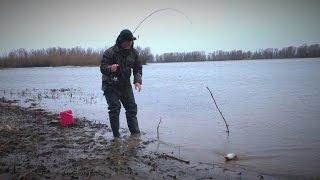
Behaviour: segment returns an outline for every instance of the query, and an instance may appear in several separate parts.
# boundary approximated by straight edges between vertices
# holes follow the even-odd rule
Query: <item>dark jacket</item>
[[[101,61],[100,70],[102,74],[102,90],[104,91],[107,86],[116,87],[126,87],[130,85],[131,68],[133,70],[134,80],[133,84],[138,82],[142,85],[142,65],[139,59],[137,50],[132,47],[131,49],[121,49],[118,40],[115,45],[111,47],[104,52],[103,57]],[[110,65],[117,64],[119,65],[116,72],[112,73]]]

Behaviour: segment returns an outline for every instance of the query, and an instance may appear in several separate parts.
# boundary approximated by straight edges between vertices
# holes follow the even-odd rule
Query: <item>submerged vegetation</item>
[[[140,55],[139,57],[143,64],[150,63],[180,62],[212,61],[231,60],[266,59],[276,59],[299,58],[309,58],[320,57],[320,44],[314,44],[312,45],[304,45],[297,47],[291,46],[280,49],[274,48],[263,49],[256,51],[245,51],[241,50],[223,51],[219,50],[210,53],[206,53],[202,51],[184,52],[179,52],[165,53],[154,56],[149,47],[146,48],[136,47]],[[96,50],[89,48],[85,49],[80,47],[69,48],[53,47],[52,48],[32,50],[27,50],[22,48],[9,52],[6,56],[0,57],[0,68],[17,67],[43,67],[66,66],[96,66],[100,64],[100,60],[105,49]]]

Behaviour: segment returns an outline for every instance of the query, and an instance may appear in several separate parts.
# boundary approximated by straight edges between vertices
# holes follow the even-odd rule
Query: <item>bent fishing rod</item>
[[[186,14],[181,11],[177,9],[171,8],[162,8],[164,9],[159,9],[154,11],[149,14],[143,19],[141,20],[134,30],[133,33],[134,34],[143,23],[149,18],[153,15],[162,11],[167,11],[169,10],[174,11],[182,15],[188,20],[191,25],[192,23],[190,19]]]

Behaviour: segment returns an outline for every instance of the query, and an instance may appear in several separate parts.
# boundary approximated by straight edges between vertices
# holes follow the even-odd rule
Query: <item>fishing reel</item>
[[[119,82],[119,78],[116,76],[112,76],[110,79],[111,83],[114,84],[118,84]]]
[[[111,78],[111,81],[116,82],[120,81],[117,79],[119,78],[115,76]]]

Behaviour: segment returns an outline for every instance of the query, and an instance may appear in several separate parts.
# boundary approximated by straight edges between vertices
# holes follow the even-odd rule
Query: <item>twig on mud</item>
[[[159,141],[159,127],[162,120],[160,116],[159,124],[158,122],[157,129],[157,138]]]
[[[206,177],[198,178],[197,180],[209,179],[213,179],[213,177],[209,176],[211,177]]]
[[[18,180],[24,179],[22,178],[28,179],[26,178],[25,177],[31,173],[35,170],[35,168],[25,173],[19,177],[18,176]]]
[[[8,141],[6,142],[0,146],[0,149],[4,147],[6,145],[12,141]]]
[[[10,142],[12,141],[9,141],[7,142],[6,143],[1,145],[0,148],[0,153],[5,153],[8,148],[8,147],[5,146]]]
[[[14,175],[16,173],[15,162],[14,160],[13,162],[13,166],[11,174]]]
[[[164,153],[162,155],[169,158],[177,160],[181,162],[183,162],[189,164],[190,162],[191,161],[184,160],[180,158],[174,156]]]
[[[90,180],[91,174],[93,170],[91,169],[89,172],[87,179],[88,180]]]
[[[213,100],[215,104],[215,105],[223,119],[227,129],[226,133],[227,132],[229,135],[229,126],[226,121],[223,115],[216,102],[211,91],[208,87],[206,87],[210,93]]]

